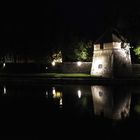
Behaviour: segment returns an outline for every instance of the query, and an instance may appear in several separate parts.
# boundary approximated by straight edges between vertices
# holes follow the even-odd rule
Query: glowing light
[[[61,98],[62,97],[62,93],[58,91],[57,92],[56,91],[54,95],[53,93],[53,98]]]
[[[64,105],[63,104],[62,98],[61,97],[59,104],[60,102],[60,106]]]
[[[48,98],[48,91],[46,91],[46,95]]]
[[[45,68],[48,69],[48,67]]]
[[[61,97],[61,93],[60,92],[56,92],[57,97]]]
[[[78,61],[77,64],[79,66],[83,65],[82,64],[82,62]]]
[[[3,88],[3,93],[6,94],[7,92],[5,85]]]
[[[56,64],[53,60],[52,65],[53,66],[57,65]]]
[[[53,95],[55,95],[56,91],[54,86],[52,91]]]
[[[4,64],[3,62],[3,69],[6,65],[5,62]]]
[[[77,91],[78,97],[79,98],[81,98],[81,90],[79,90]]]

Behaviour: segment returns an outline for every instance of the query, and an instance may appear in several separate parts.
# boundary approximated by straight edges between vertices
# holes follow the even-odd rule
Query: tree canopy
[[[65,46],[67,47],[62,48],[63,60],[66,61],[90,61],[92,60],[93,48],[92,41],[89,41],[77,39],[72,39],[74,40],[69,41],[67,45]]]
[[[140,63],[140,46],[138,46],[132,50],[134,51],[134,52],[137,58],[136,59],[137,62]]]

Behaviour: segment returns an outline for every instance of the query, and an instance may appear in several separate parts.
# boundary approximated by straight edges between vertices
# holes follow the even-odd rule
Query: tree
[[[70,40],[66,47],[64,48],[62,48],[63,55],[64,61],[90,61],[92,60],[93,48],[92,41],[90,41],[80,40],[76,38],[77,39],[74,39]]]
[[[87,42],[81,41],[77,43],[77,47],[74,49],[74,53],[77,60],[82,61],[91,61],[92,55],[92,42],[91,41]]]
[[[56,62],[57,63],[62,63],[62,55],[61,51],[57,52],[52,55],[52,61]]]
[[[140,64],[140,46],[138,46],[132,50],[134,51],[134,52],[137,58],[136,62],[139,62]],[[135,59],[136,59],[136,58],[135,57]]]

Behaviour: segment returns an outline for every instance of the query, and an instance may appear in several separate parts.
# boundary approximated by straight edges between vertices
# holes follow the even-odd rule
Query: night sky
[[[139,4],[130,2],[114,1],[110,2],[106,0],[95,0],[91,1],[85,0],[86,1],[66,0],[57,0],[53,1],[51,0],[44,2],[36,2],[30,3],[22,1],[23,2],[17,2],[5,3],[1,4],[1,10],[0,45],[1,45],[0,49],[2,48],[14,50],[15,48],[18,50],[24,49],[23,50],[41,49],[46,47],[49,49],[52,45],[65,44],[62,42],[68,42],[73,37],[77,37],[83,39],[91,40],[95,41],[107,28],[112,26],[117,28],[133,43],[138,43],[140,38],[140,11]]]

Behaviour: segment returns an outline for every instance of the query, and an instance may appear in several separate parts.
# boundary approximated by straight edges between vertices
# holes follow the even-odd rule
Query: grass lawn
[[[31,73],[19,73],[21,74],[14,73],[8,74],[10,73],[1,73],[0,75],[3,76],[19,76],[20,78],[20,76],[24,77],[28,77],[32,76],[35,77],[33,76],[38,77],[44,77],[48,78],[46,77],[51,78],[66,78],[64,77],[69,78],[73,77],[74,79],[74,77],[79,78],[87,78],[92,77],[96,77],[98,76],[83,73],[69,73],[71,74],[65,73],[33,73],[35,74]]]
[[[85,77],[97,77],[89,74],[79,73],[77,73],[67,74],[63,73],[46,73],[45,76],[52,77],[82,77],[80,78]]]

